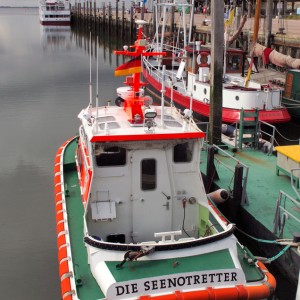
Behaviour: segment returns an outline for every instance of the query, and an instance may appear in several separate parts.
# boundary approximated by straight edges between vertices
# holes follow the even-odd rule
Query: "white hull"
[[[41,0],[39,7],[39,14],[40,24],[45,25],[58,25],[63,26],[70,25],[71,23],[71,13],[69,3],[68,1],[59,1],[57,2]]]

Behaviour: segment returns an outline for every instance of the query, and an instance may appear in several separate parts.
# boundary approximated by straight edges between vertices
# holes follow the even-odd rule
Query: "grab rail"
[[[271,155],[274,147],[275,136],[276,128],[273,124],[272,126],[271,124],[264,121],[259,121],[258,132],[259,134],[263,134],[269,137],[270,139],[270,145],[269,145],[267,154],[270,155]],[[262,124],[272,129],[272,134],[268,133],[268,132],[263,130],[261,127]]]
[[[300,168],[292,168],[291,171],[291,185],[296,194],[298,198],[299,201],[300,199],[300,195],[297,189],[298,188],[295,188],[300,186]],[[296,187],[295,186],[295,181],[296,183]],[[296,182],[297,180],[299,182]],[[296,173],[297,171],[297,175]]]
[[[291,205],[295,206],[299,211],[300,209],[300,205],[299,201],[298,201],[286,193],[284,191],[280,190],[279,195],[277,201],[275,214],[273,224],[274,222],[273,233],[277,234],[279,230],[279,238],[282,238],[285,225],[289,218],[293,219],[300,224],[300,219],[295,216],[290,210],[289,212],[287,200],[289,200],[290,208],[290,209],[294,209]]]

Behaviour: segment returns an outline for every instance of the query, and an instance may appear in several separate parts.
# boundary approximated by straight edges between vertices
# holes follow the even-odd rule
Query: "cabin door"
[[[165,150],[153,149],[147,153],[150,155],[145,155],[145,151],[133,151],[131,159],[132,163],[132,192],[132,210],[133,214],[132,218],[133,234],[133,238],[134,242],[153,241],[155,232],[162,232],[171,231],[172,217],[172,198],[169,173]]]

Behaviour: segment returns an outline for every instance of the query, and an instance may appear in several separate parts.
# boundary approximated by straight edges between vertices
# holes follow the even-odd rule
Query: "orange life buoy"
[[[197,63],[199,66],[200,67],[209,67],[211,63],[211,57],[210,53],[206,52],[201,52],[197,57]]]

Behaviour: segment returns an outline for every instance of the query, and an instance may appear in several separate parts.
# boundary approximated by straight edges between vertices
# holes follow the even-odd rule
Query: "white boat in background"
[[[69,0],[40,0],[39,5],[39,12],[40,24],[43,25],[62,25],[66,26],[71,24],[71,15],[70,4]]]

